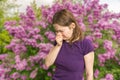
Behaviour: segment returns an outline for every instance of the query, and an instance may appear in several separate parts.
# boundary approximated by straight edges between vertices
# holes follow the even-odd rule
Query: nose
[[[61,36],[62,36],[61,32],[57,32],[56,35]]]

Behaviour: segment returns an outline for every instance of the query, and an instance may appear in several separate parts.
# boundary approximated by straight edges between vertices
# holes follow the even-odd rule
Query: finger
[[[62,36],[62,34],[60,33],[55,34],[58,36]]]

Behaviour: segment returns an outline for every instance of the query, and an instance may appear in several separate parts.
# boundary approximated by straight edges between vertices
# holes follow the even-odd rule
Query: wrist
[[[56,44],[57,47],[61,47],[63,45],[61,44]]]

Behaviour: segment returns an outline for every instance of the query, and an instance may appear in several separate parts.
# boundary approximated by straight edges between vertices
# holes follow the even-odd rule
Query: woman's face
[[[63,40],[67,40],[71,38],[73,33],[73,28],[70,26],[61,26],[57,24],[53,24],[53,25],[55,29],[56,35],[61,35],[63,38]]]

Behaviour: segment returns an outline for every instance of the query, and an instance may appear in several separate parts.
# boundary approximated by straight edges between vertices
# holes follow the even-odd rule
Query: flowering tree
[[[57,1],[51,6],[40,6],[40,8],[36,9],[29,6],[26,10],[26,14],[21,13],[19,21],[8,21],[4,24],[6,29],[13,38],[10,43],[10,44],[5,47],[10,51],[6,54],[4,54],[0,55],[1,64],[0,65],[0,79],[5,79],[9,80],[14,79],[31,80],[31,79],[40,80],[50,80],[51,76],[54,71],[54,66],[53,66],[49,69],[46,68],[44,64],[44,60],[50,49],[53,45],[54,44],[52,44],[55,39],[54,29],[53,28],[51,22],[52,22],[52,18],[55,12],[60,10],[63,9],[67,9],[71,11],[74,15],[85,35],[87,39],[88,38],[92,41],[95,48],[95,59],[94,74],[95,80],[111,80],[116,79],[116,80],[120,79],[119,69],[120,65],[120,50],[119,46],[120,42],[120,24],[119,22],[120,14],[116,13],[109,12],[107,8],[107,4],[99,4],[99,0],[86,0],[82,3],[80,3],[70,2],[66,0],[61,0],[63,1]]]
[[[16,8],[18,6],[14,3],[9,2],[11,1],[5,0],[0,0],[0,54],[7,52],[6,51],[5,47],[4,49],[5,45],[7,45],[9,43],[11,38],[10,37],[8,33],[4,28],[4,23],[5,21],[10,19],[11,20],[17,20],[17,16],[18,18],[17,13],[15,14],[13,14],[15,15],[11,17],[10,15],[13,13],[9,12],[11,10]]]

